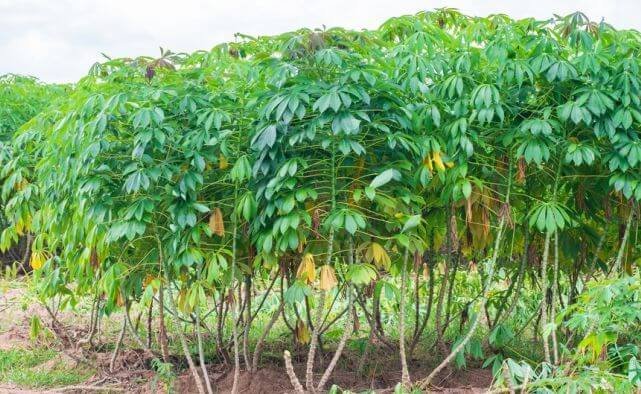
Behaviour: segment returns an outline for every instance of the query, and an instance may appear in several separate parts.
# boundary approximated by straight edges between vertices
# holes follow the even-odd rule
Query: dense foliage
[[[11,156],[10,140],[18,129],[59,97],[65,95],[66,87],[62,85],[50,85],[41,83],[34,78],[8,74],[0,77],[0,163],[6,163]],[[26,247],[24,240],[20,245],[15,246],[5,253],[0,253],[0,262],[23,258],[23,254]],[[4,229],[7,223],[2,212],[0,212],[0,228]],[[0,208],[4,211],[2,202],[0,200]],[[7,190],[2,193],[11,192]]]
[[[641,190],[641,34],[616,30],[607,24],[590,22],[580,13],[545,21],[511,19],[501,14],[479,19],[445,9],[390,19],[376,31],[302,30],[273,37],[236,37],[238,41],[191,54],[162,53],[160,58],[115,59],[94,66],[69,94],[20,128],[2,153],[2,195],[9,224],[2,233],[0,246],[7,248],[24,233],[34,234],[32,261],[44,301],[58,297],[72,306],[80,295],[95,296],[103,313],[159,302],[160,353],[167,361],[164,302],[175,317],[186,316],[196,332],[202,362],[201,319],[212,315],[219,332],[215,345],[222,358],[255,370],[261,343],[252,359],[247,342],[249,330],[267,331],[280,320],[300,344],[309,344],[305,390],[322,390],[333,365],[318,383],[313,381],[314,357],[322,333],[332,324],[345,324],[335,358],[353,333],[354,308],[383,346],[399,348],[404,385],[410,385],[406,356],[421,347],[428,321],[435,328],[437,345],[447,360],[463,366],[466,355],[478,355],[481,344],[474,334],[480,325],[489,329],[496,371],[504,364],[500,346],[515,336],[507,322],[518,308],[536,313],[546,366],[560,365],[565,353],[563,323],[586,334],[579,346],[598,353],[620,337],[588,339],[605,329],[585,326],[590,312],[555,319],[559,306],[574,305],[589,275],[633,275],[641,250],[637,241]],[[395,345],[381,320],[381,297],[395,300],[399,342]],[[278,306],[266,328],[253,324],[260,307],[258,291],[278,298]],[[458,328],[451,354],[443,337],[450,327]],[[6,135],[34,113],[28,116],[0,129]],[[186,340],[181,331],[181,341],[196,376]],[[430,377],[416,384],[425,388],[444,362]],[[47,100],[36,83],[30,91]],[[529,315],[513,323],[528,325]],[[344,312],[336,314],[333,298]],[[288,368],[294,386],[298,377]],[[629,324],[639,324],[638,313]],[[518,297],[527,290],[531,299]]]

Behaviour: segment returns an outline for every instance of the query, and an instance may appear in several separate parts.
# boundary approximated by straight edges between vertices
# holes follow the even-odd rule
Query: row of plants
[[[200,392],[214,392],[205,365],[204,348],[214,346],[221,360],[233,365],[236,383],[241,370],[256,372],[265,338],[276,323],[287,326],[294,341],[308,352],[303,376],[297,376],[288,351],[283,357],[295,391],[323,391],[357,322],[365,317],[370,342],[399,352],[402,386],[427,389],[442,370],[479,352],[478,328],[488,328],[491,342],[498,342],[529,292],[544,364],[560,371],[571,335],[563,330],[556,312],[575,303],[588,277],[633,275],[641,250],[637,240],[641,194],[640,34],[589,21],[581,12],[548,20],[512,20],[506,16],[468,17],[448,8],[388,20],[376,30],[356,32],[342,29],[302,30],[273,37],[236,36],[236,41],[186,55],[162,50],[159,58],[113,59],[97,64],[64,96],[21,127],[2,147],[2,200],[7,223],[0,237],[0,246],[7,248],[29,233],[33,238],[30,260],[43,302],[56,299],[71,307],[83,296],[95,298],[92,320],[124,310],[123,334],[127,331],[146,352],[169,363],[166,318],[190,328],[176,333]],[[428,328],[436,333],[434,341],[444,359],[427,377],[410,376],[408,361],[420,346]],[[324,332],[336,325],[344,327],[329,364],[314,365]],[[398,337],[392,337],[381,322],[381,295],[395,295]],[[149,332],[158,332],[156,341],[142,339],[128,316],[132,307],[149,310]],[[269,294],[276,295],[279,304],[266,324],[254,324]],[[474,291],[453,307],[462,280],[474,282]],[[498,373],[507,364],[496,345],[493,359]],[[451,347],[444,333],[456,323],[461,327]],[[599,350],[617,342],[603,341],[588,346]],[[256,343],[249,343],[250,332],[261,332]]]

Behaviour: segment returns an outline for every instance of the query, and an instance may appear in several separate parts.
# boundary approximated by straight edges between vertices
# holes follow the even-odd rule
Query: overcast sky
[[[375,28],[390,17],[446,6],[457,8],[467,14],[483,16],[494,13],[504,13],[517,18],[530,17],[545,18],[580,10],[596,21],[603,19],[618,28],[632,28],[641,30],[641,0],[451,0],[447,1],[391,0],[265,0],[259,1],[229,0],[0,0],[0,74],[15,73],[32,75],[49,82],[72,82],[84,75],[93,63],[102,59],[101,52],[113,57],[148,55],[157,55],[159,46],[177,51],[192,51],[198,49],[208,49],[221,42],[233,40],[233,33],[240,32],[252,35],[270,35],[303,27],[340,26],[354,29]]]

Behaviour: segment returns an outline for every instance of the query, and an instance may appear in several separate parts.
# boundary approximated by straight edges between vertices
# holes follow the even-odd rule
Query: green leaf
[[[421,215],[411,215],[406,221],[401,232],[405,232],[413,228],[417,227],[420,223],[421,219]]]
[[[387,169],[373,179],[370,184],[369,187],[373,189],[383,186],[389,182],[393,179],[400,179],[400,172],[394,169]],[[366,192],[367,195],[367,189]]]

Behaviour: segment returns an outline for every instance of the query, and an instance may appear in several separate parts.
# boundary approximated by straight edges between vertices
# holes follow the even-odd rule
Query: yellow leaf
[[[228,168],[229,164],[227,158],[223,155],[221,154],[219,157],[219,169],[224,170]]]
[[[330,265],[325,265],[321,267],[320,276],[320,284],[319,288],[322,290],[330,290],[336,286],[337,282],[334,269]]]
[[[365,257],[368,262],[373,263],[379,268],[383,268],[388,269],[391,263],[391,259],[383,247],[379,244],[375,242],[371,242],[368,247],[366,251]]]
[[[444,171],[445,169],[445,167],[440,155],[440,152],[434,152],[433,155],[433,161],[436,167],[439,171]]]
[[[120,291],[118,291],[116,299],[116,305],[120,307],[124,306],[125,304],[124,298],[122,292]]]
[[[311,336],[309,330],[305,324],[302,320],[299,320],[297,324],[296,331],[296,339],[299,344],[306,344],[310,342]]]
[[[224,236],[225,231],[223,218],[221,208],[215,208],[214,211],[210,217],[209,222],[209,227],[211,231],[215,234],[219,236]]]
[[[14,225],[16,233],[18,236],[22,236],[24,233],[25,226],[23,221],[21,220],[23,219],[19,219]]]
[[[42,268],[47,259],[45,257],[43,253],[34,251],[31,255],[30,262],[31,267],[35,270],[38,270]]]
[[[423,163],[427,168],[430,172],[430,174],[433,170],[432,160],[428,154],[423,160]]]
[[[314,256],[310,253],[306,253],[303,257],[299,266],[297,270],[297,278],[304,281],[308,283],[312,283],[315,279],[315,265]]]
[[[188,301],[187,292],[185,289],[181,289],[178,294],[177,307],[183,312],[187,314],[191,313],[192,309]]]

